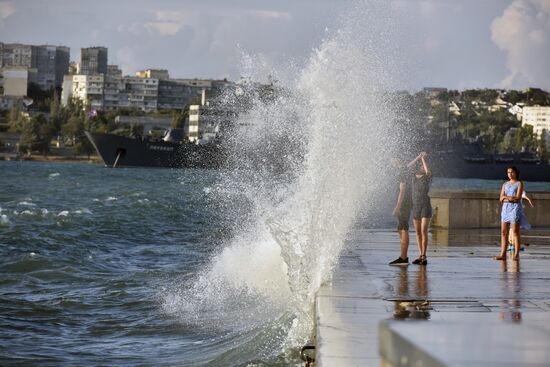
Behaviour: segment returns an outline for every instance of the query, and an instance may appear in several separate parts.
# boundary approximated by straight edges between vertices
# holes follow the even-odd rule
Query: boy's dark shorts
[[[405,230],[409,231],[409,222],[411,210],[411,208],[403,208],[400,212],[398,217],[397,218],[397,229],[398,231]]]

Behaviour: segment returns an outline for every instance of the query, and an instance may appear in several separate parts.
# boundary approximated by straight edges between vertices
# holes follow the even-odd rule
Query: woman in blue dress
[[[513,231],[514,245],[514,251],[513,260],[519,260],[520,240],[520,225],[524,216],[521,201],[523,190],[523,185],[520,179],[520,174],[518,169],[514,166],[509,166],[507,170],[508,181],[503,184],[500,195],[500,202],[502,203],[501,222],[501,251],[499,256],[494,257],[495,260],[506,260],[506,254],[508,242],[508,235],[511,227]]]

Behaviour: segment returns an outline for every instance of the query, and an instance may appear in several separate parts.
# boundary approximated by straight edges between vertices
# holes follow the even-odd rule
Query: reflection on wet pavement
[[[522,315],[521,310],[521,300],[517,298],[521,289],[520,278],[520,260],[513,260],[509,259],[506,261],[501,261],[501,270],[506,275],[503,281],[503,286],[507,288],[507,291],[511,294],[517,293],[517,297],[510,299],[502,300],[502,304],[500,308],[500,319],[504,321],[521,322]]]
[[[428,301],[428,289],[427,266],[418,266],[415,270],[411,270],[407,267],[400,267],[397,279],[397,284],[395,288],[397,297],[401,300],[394,301],[395,307],[393,315],[394,319],[429,319],[431,307]],[[414,283],[409,283],[409,272],[414,273],[410,275]],[[413,300],[409,299],[411,295],[415,295]]]
[[[428,250],[429,265],[387,266],[399,253],[398,235],[393,231],[373,230],[357,230],[350,236],[348,250],[341,256],[330,283],[319,290],[316,302],[316,337],[318,341],[318,356],[322,365],[341,366],[357,365],[366,366],[379,366],[378,325],[387,321],[411,330],[411,334],[419,338],[432,336],[437,341],[440,337],[456,340],[453,348],[491,334],[490,328],[523,327],[527,339],[520,340],[512,335],[490,337],[483,347],[493,350],[503,347],[506,339],[530,345],[543,343],[548,352],[538,356],[550,356],[550,273],[550,230],[538,229],[522,233],[523,250],[520,260],[495,261],[491,258],[499,253],[500,232],[496,229],[431,231]],[[545,341],[529,339],[529,335],[538,335],[537,332],[548,336]],[[418,252],[413,243],[408,254],[414,259]],[[513,357],[522,362],[523,355],[519,349]],[[535,360],[539,357],[528,355]],[[444,347],[452,347],[442,342]]]

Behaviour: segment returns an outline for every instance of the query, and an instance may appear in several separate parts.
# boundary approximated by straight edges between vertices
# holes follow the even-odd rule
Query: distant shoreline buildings
[[[198,103],[205,92],[209,95],[220,91],[232,82],[225,80],[199,79],[171,79],[167,70],[161,69],[147,69],[137,72],[135,76],[124,76],[118,65],[108,65],[108,49],[104,47],[81,48],[79,63],[73,63],[69,61],[70,49],[64,46],[13,44],[0,43],[0,67],[2,78],[0,82],[3,90],[0,102],[0,109],[9,109],[27,96],[29,84],[34,83],[43,91],[48,91],[54,88],[61,88],[61,103],[66,106],[70,98],[77,98],[83,101],[87,109],[99,111],[112,111],[120,109],[130,109],[148,112],[166,109],[174,109],[181,110],[191,103]]]
[[[168,70],[151,68],[138,71],[135,76],[124,75],[118,66],[108,64],[108,49],[104,47],[95,47],[81,48],[79,62],[70,62],[70,47],[49,45],[32,45],[17,43],[0,43],[0,110],[7,110],[15,106],[30,106],[33,102],[28,96],[29,86],[34,84],[43,91],[49,91],[53,88],[61,89],[61,103],[65,107],[73,97],[83,101],[85,108],[93,113],[98,111],[135,110],[146,112],[153,112],[161,110],[182,110],[189,105],[206,105],[205,96],[216,95],[229,86],[235,88],[235,83],[226,80],[170,78]],[[531,125],[535,134],[546,142],[546,147],[550,152],[550,106],[527,105],[523,100],[508,99],[504,90],[495,90],[491,99],[461,98],[460,93],[443,88],[424,88],[421,93],[432,108],[444,108],[446,114],[456,119],[467,111],[472,111],[479,116],[483,113],[497,113],[505,110],[524,126]],[[433,113],[426,116],[427,122],[432,123],[436,117]],[[445,100],[439,99],[440,95],[447,96]],[[436,123],[442,118],[438,114]]]

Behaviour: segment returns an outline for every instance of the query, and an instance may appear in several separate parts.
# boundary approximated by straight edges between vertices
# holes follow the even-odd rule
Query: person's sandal
[[[428,261],[427,263],[427,257],[424,255],[422,256],[421,257],[420,265],[427,265]]]
[[[412,264],[421,265],[422,261],[422,256],[419,257],[412,262]]]

